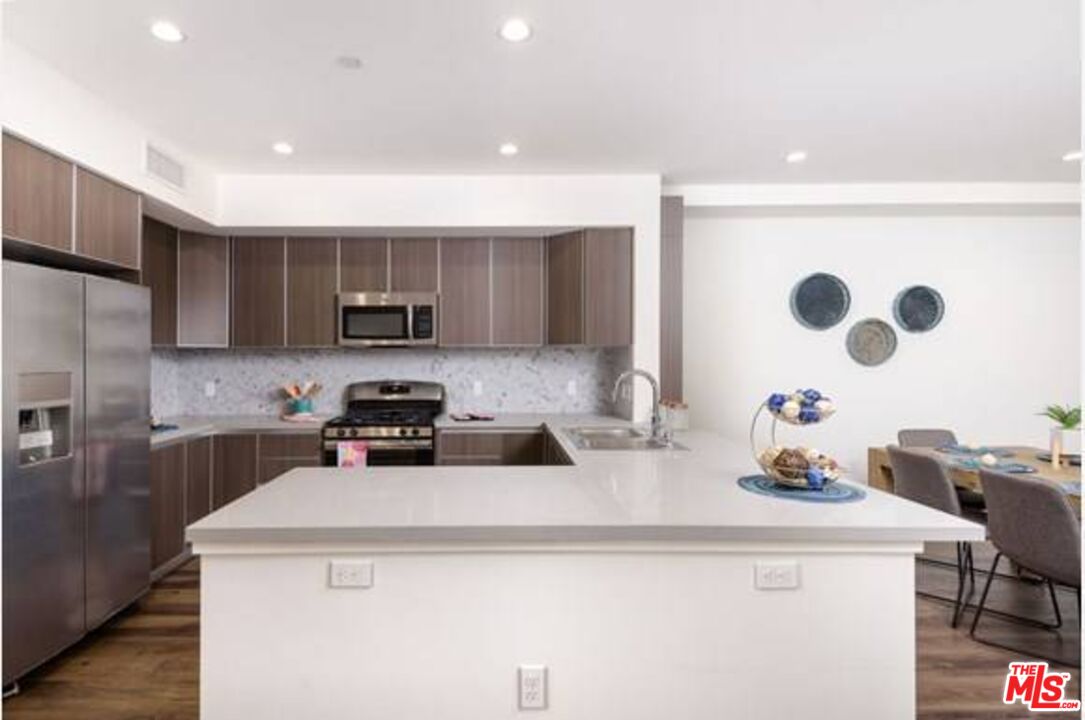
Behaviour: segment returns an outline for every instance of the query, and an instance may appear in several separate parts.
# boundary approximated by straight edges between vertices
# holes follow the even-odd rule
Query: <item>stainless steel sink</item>
[[[684,446],[672,442],[668,443],[661,440],[655,439],[634,428],[626,426],[618,427],[600,427],[580,427],[568,428],[564,431],[578,449],[587,450],[686,450]]]

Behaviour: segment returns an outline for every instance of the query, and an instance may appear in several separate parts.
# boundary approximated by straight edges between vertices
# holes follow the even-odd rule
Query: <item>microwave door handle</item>
[[[410,341],[414,339],[413,333],[414,329],[413,317],[414,313],[414,306],[410,303],[406,303],[405,305],[407,326],[405,336],[405,340]]]

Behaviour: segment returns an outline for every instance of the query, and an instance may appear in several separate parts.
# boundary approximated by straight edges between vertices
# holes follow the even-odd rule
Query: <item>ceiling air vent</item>
[[[151,144],[146,144],[145,164],[147,173],[156,178],[179,190],[185,190],[185,168],[182,163]]]

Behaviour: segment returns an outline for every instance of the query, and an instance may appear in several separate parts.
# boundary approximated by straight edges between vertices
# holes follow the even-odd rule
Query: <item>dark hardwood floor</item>
[[[195,559],[157,583],[144,599],[67,653],[22,680],[20,694],[3,702],[3,717],[9,720],[83,719],[90,720],[188,720],[198,718],[199,566]],[[945,603],[919,598],[917,602],[917,668],[918,716],[924,720],[997,720],[1033,717],[1020,706],[1006,707],[999,700],[1008,663],[1026,656],[973,642],[966,633],[972,612],[967,613],[960,629],[948,627],[951,606]],[[1059,591],[1065,626],[1059,634],[1010,625],[993,617],[980,622],[981,636],[1079,660],[1079,623],[1074,593]],[[992,591],[992,604],[1001,609],[1050,620],[1050,601],[1040,588],[1015,581],[998,579]],[[948,595],[955,588],[953,571],[920,563],[916,570],[919,587]],[[991,550],[982,548],[976,552],[976,567],[988,567]],[[1068,669],[1075,675],[1070,696],[1080,699],[1080,677],[1077,668]],[[953,549],[934,548],[931,553],[952,556]]]
[[[198,717],[199,606],[199,560],[193,560],[158,582],[136,606],[124,612],[76,646],[24,679],[20,684],[20,693],[3,701],[4,720],[191,720]]]

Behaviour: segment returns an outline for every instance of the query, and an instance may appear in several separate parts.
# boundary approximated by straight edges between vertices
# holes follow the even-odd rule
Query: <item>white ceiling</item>
[[[170,140],[223,171],[407,173],[554,172],[657,172],[674,182],[1072,181],[1078,177],[1077,165],[1061,162],[1061,155],[1080,144],[1080,52],[1078,0],[305,0],[14,0],[3,4],[3,34]],[[496,37],[501,20],[515,14],[531,20],[536,34],[527,44],[511,45]],[[189,35],[187,42],[172,47],[153,39],[146,28],[160,17],[173,20]],[[362,71],[337,69],[333,59],[344,53],[362,57]],[[270,144],[282,138],[295,144],[296,154],[285,159],[270,152]],[[810,152],[806,164],[787,165],[781,156],[799,147]],[[511,160],[496,153],[505,140],[517,141],[522,152]]]

